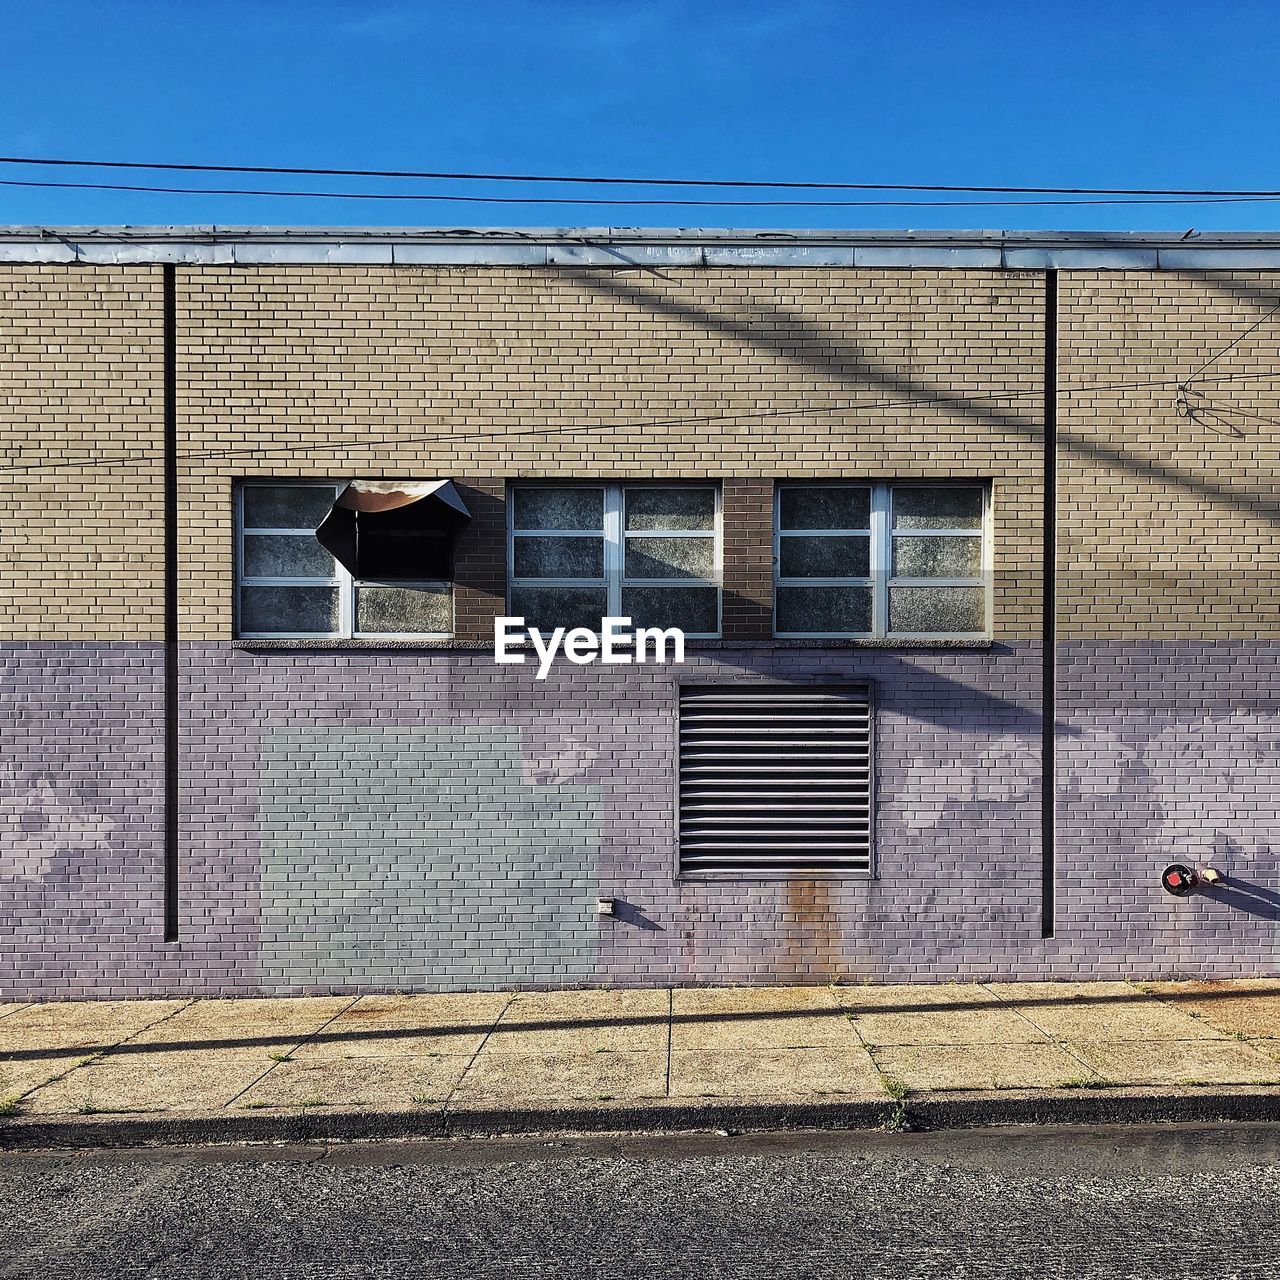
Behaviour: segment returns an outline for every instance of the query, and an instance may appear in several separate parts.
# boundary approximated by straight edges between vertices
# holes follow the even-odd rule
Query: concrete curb
[[[124,1115],[12,1117],[0,1121],[0,1150],[204,1145],[227,1143],[300,1143],[578,1133],[731,1131],[740,1133],[816,1129],[876,1129],[933,1130],[1014,1125],[1093,1125],[1280,1120],[1280,1089],[1210,1088],[963,1092],[913,1096],[900,1100],[817,1100],[801,1102],[738,1100],[708,1102],[683,1100],[539,1107],[486,1107],[387,1111],[308,1108],[262,1114],[213,1112],[172,1115]]]

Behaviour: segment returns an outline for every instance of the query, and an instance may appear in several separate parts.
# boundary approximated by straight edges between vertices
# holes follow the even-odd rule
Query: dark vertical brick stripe
[[[726,479],[722,487],[723,553],[724,592],[723,605],[723,636],[729,640],[767,639],[772,633],[773,582],[773,481]]]
[[[454,561],[455,638],[461,643],[492,644],[495,618],[505,612],[506,573],[506,537],[505,486],[503,480],[481,479],[457,480],[458,489],[473,518],[459,535],[456,543]]]

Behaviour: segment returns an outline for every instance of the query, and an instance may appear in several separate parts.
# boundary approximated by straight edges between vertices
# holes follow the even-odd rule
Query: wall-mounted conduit
[[[179,930],[179,800],[178,713],[178,507],[176,317],[176,267],[171,263],[162,265],[163,294],[163,425],[164,447],[163,486],[164,551],[164,862],[163,883],[164,941],[177,942]]]
[[[1055,837],[1056,801],[1056,622],[1057,382],[1058,271],[1052,268],[1045,273],[1044,315],[1044,378],[1042,606],[1042,761],[1041,782],[1042,938],[1054,937],[1056,906],[1056,860]]]

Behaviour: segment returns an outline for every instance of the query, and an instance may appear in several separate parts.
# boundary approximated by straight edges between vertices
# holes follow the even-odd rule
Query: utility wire
[[[995,199],[945,200],[867,199],[816,200],[801,198],[777,200],[746,200],[712,199],[489,196],[435,193],[363,192],[204,187],[172,187],[159,185],[0,179],[2,187],[187,195],[318,199],[331,200],[432,202],[499,205],[572,205],[646,207],[792,208],[874,207],[879,208],[1002,207],[1007,208],[1264,203],[1280,200],[1280,192],[1251,195],[1151,198],[1137,197],[1005,200]]]
[[[1203,363],[1194,373],[1178,382],[1174,403],[1175,411],[1189,419],[1194,417],[1201,407],[1194,404],[1188,399],[1189,395],[1203,395],[1192,384],[1209,368],[1280,311],[1280,301],[1239,334],[1229,343]]]
[[[1208,410],[1223,416],[1239,417],[1269,425],[1280,425],[1280,419],[1250,410],[1223,403],[1193,388],[1190,393],[1196,397],[1196,403],[1189,405],[1193,415]]]
[[[737,424],[778,417],[799,416],[815,419],[829,413],[851,413],[875,409],[954,404],[997,405],[1042,396],[1042,387],[983,398],[959,394],[955,388],[942,388],[910,398],[839,402],[818,407],[800,406],[612,423],[576,423],[523,430],[391,436],[351,441],[319,442],[305,446],[308,451],[349,450],[390,445],[451,443],[557,435],[573,432],[586,435],[596,432],[626,430],[641,432],[652,429],[724,423]],[[161,456],[148,450],[105,458],[64,459],[57,461],[0,466],[0,474],[121,466],[159,460]],[[296,442],[283,442],[276,444],[178,454],[180,464],[282,453],[296,455],[299,451]],[[1088,392],[1147,389],[1181,385],[1176,379],[1156,379],[1133,382],[1086,384],[1059,389],[1064,396]],[[1280,378],[1280,369],[1248,376]]]
[[[1184,389],[1190,386],[1204,371],[1234,348],[1280,310],[1280,301],[1273,307],[1203,364],[1188,378],[1181,384]]]
[[[532,183],[813,190],[904,191],[911,192],[1070,195],[1280,197],[1280,189],[1134,188],[1049,187],[952,184],[924,184],[671,178],[424,171],[385,169],[180,163],[81,159],[77,158],[0,156],[0,164],[194,172],[363,177]]]

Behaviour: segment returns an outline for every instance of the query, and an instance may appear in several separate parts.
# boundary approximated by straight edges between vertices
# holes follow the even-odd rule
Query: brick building
[[[1276,350],[1280,237],[1122,234],[340,231],[185,228],[0,231],[0,387],[5,443],[0,864],[0,998],[620,984],[1274,973],[1280,898],[1280,378]],[[497,665],[493,620],[514,611],[550,628],[618,612],[689,634],[684,663]],[[1227,882],[1183,900],[1160,890],[1166,863],[1218,867]]]

